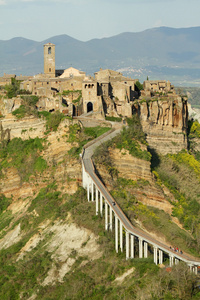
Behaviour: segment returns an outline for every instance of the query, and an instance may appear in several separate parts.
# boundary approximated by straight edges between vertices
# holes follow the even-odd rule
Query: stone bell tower
[[[48,75],[52,77],[55,77],[55,45],[51,43],[48,43],[44,45],[44,74]]]

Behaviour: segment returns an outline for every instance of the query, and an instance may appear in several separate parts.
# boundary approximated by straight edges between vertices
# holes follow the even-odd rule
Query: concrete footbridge
[[[115,249],[117,253],[120,248],[121,252],[125,251],[126,255],[126,259],[134,258],[135,254],[135,243],[137,239],[137,245],[139,245],[139,258],[148,258],[148,248],[153,249],[154,259],[154,264],[162,264],[164,254],[169,257],[169,265],[172,266],[179,263],[179,261],[185,262],[193,272],[197,274],[198,270],[198,266],[200,266],[200,261],[193,260],[188,256],[179,252],[175,252],[166,245],[160,242],[147,233],[133,226],[123,212],[117,203],[110,194],[96,174],[92,160],[92,156],[95,149],[103,143],[113,138],[121,132],[121,128],[113,129],[89,143],[85,147],[82,154],[82,180],[83,186],[87,191],[87,197],[88,201],[96,202],[96,215],[100,214],[102,217],[105,213],[105,230],[115,231]],[[124,238],[123,231],[125,231],[125,243]]]

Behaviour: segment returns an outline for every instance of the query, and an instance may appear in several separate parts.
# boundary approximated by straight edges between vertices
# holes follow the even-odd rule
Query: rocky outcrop
[[[5,118],[1,120],[1,126],[3,131],[9,130],[10,132],[10,139],[17,138],[15,137],[20,138],[19,137],[25,140],[26,139],[40,137],[38,138],[42,138],[44,137],[44,133],[46,130],[46,120],[38,118],[32,117],[34,116],[25,117],[22,119],[18,119],[11,114],[7,114]]]
[[[130,155],[128,151],[124,149],[121,152],[120,150],[115,148],[110,150],[110,154],[111,160],[112,160],[114,165],[117,169],[119,173],[119,176],[133,180],[144,179],[148,181],[152,181],[152,176],[150,168],[150,162],[138,158],[131,155]]]
[[[82,180],[81,175],[81,163],[76,159],[71,157],[67,154],[73,145],[67,142],[68,134],[68,126],[73,122],[70,120],[64,120],[60,125],[56,132],[51,131],[48,135],[44,135],[45,125],[44,121],[32,118],[24,119],[16,123],[19,125],[15,127],[15,118],[4,120],[3,124],[9,126],[12,138],[15,137],[21,137],[25,139],[25,135],[21,134],[22,130],[26,124],[28,137],[34,138],[37,133],[40,138],[46,137],[46,146],[41,155],[46,160],[49,167],[41,174],[30,175],[29,182],[22,182],[17,170],[13,167],[11,168],[3,169],[0,184],[0,192],[5,194],[6,197],[10,197],[13,195],[14,199],[24,198],[37,194],[41,187],[45,187],[47,182],[54,180],[57,182],[58,188],[62,188],[62,192],[72,194],[76,192],[79,184]],[[35,130],[30,130],[30,126],[34,124],[37,125],[38,120],[38,125]],[[78,122],[76,119],[74,122]]]
[[[155,207],[161,209],[170,214],[171,214],[172,210],[172,206],[166,198],[165,195],[167,193],[162,191],[164,190],[157,186],[153,176],[151,172],[150,166],[150,162],[131,156],[125,148],[121,151],[118,149],[110,149],[109,153],[113,166],[118,170],[118,176],[138,182],[132,190],[132,192],[136,199],[146,205]],[[102,180],[108,189],[111,190],[113,189],[113,183],[114,183],[105,166],[101,165],[97,165],[97,169],[100,176]]]
[[[151,101],[146,100],[144,101],[139,101],[135,107],[140,117],[143,130],[146,133],[149,146],[161,154],[176,153],[183,149],[187,149],[187,131],[188,109],[186,100],[178,96],[170,96],[172,97],[166,96],[159,100],[155,99],[151,99]]]
[[[0,115],[5,115],[9,114],[13,111],[19,108],[21,104],[22,100],[20,97],[21,96],[14,97],[11,99],[6,98],[6,95],[1,95],[3,96],[2,100],[0,97]]]

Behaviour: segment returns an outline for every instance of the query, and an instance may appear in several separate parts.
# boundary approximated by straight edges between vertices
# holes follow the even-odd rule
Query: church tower
[[[48,75],[52,77],[55,77],[55,45],[51,43],[48,43],[44,45],[44,74]]]

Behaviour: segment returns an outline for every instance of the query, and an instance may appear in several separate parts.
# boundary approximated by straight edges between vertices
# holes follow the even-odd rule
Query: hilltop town
[[[175,152],[187,147],[186,135],[188,114],[187,102],[187,98],[176,94],[174,87],[169,81],[163,80],[152,81],[148,80],[144,81],[143,85],[136,79],[125,77],[119,72],[107,69],[98,71],[93,76],[87,76],[84,72],[71,67],[64,70],[56,70],[55,54],[56,46],[51,43],[44,44],[44,73],[33,76],[19,76],[5,74],[0,79],[0,87],[11,83],[12,77],[20,82],[20,89],[40,98],[36,105],[38,111],[49,111],[47,112],[59,111],[70,117],[74,117],[89,116],[90,118],[102,120],[123,120],[137,113],[140,117],[144,132],[147,134],[147,139],[150,146],[155,147],[160,153]],[[13,99],[13,104],[1,106],[1,111],[2,115],[10,113],[20,107],[21,103],[20,96]],[[176,134],[182,133],[181,136]]]
[[[196,286],[199,273],[200,227],[199,181],[200,171],[200,125],[195,120],[188,121],[188,108],[187,97],[177,94],[173,85],[168,81],[159,80],[155,81],[147,80],[141,84],[138,79],[130,79],[119,72],[108,69],[97,71],[93,77],[72,67],[64,70],[55,70],[55,45],[47,42],[44,46],[44,72],[35,76],[18,76],[11,74],[0,77],[0,259],[0,298],[5,299],[85,299],[113,299],[119,296],[125,299],[163,299],[169,295],[174,299],[190,299],[190,295],[198,296],[199,290]],[[165,282],[171,283],[166,287]]]

